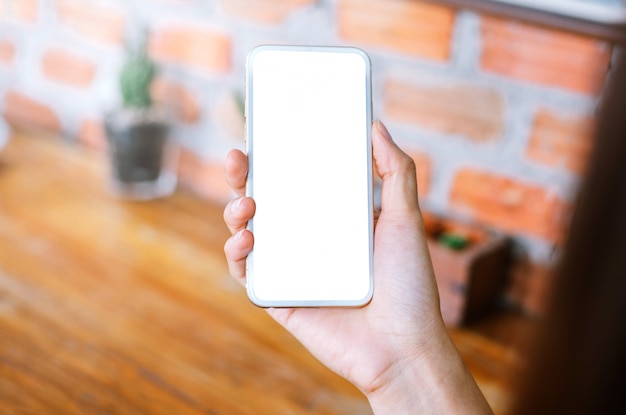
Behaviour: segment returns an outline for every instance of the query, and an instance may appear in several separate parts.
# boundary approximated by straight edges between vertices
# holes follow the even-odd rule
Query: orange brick
[[[430,86],[410,84],[395,79],[391,79],[386,82],[384,90],[384,111],[386,115],[398,121],[412,123],[424,128],[449,134],[458,134],[480,142],[500,138],[503,130],[504,99],[496,90],[475,85]]]
[[[96,64],[90,60],[71,51],[59,48],[50,48],[44,54],[42,58],[42,69],[44,74],[48,79],[70,86],[81,88],[87,88],[92,84],[96,71]]]
[[[22,22],[32,23],[37,21],[39,12],[39,5],[38,0],[5,0],[0,2],[0,18],[6,18]]]
[[[592,148],[594,123],[592,117],[570,117],[557,114],[543,108],[536,115],[533,122],[533,128],[526,154],[529,159],[546,165],[565,169],[578,174],[582,173]]]
[[[192,27],[183,24],[164,27],[153,32],[149,41],[149,51],[152,57],[160,61],[177,64],[210,72],[225,73],[231,69],[231,52],[232,46],[231,37],[227,34],[206,28]]]
[[[78,136],[79,143],[80,142],[88,147],[98,150],[106,150],[108,146],[104,126],[102,121],[97,119],[85,119],[81,124]]]
[[[11,90],[6,93],[4,105],[4,112],[3,114],[9,123],[23,127],[31,127],[53,132],[61,132],[62,128],[60,120],[53,109],[48,106],[21,93],[13,90]]]
[[[416,177],[418,185],[418,194],[420,198],[426,197],[428,194],[430,189],[431,171],[431,161],[429,156],[425,153],[417,151],[409,151],[408,153],[415,163],[416,169]]]
[[[316,3],[317,0],[283,0],[279,1],[273,0],[220,0],[220,7],[228,14],[259,22],[273,24],[278,24],[287,18],[290,14],[299,9]]]
[[[483,40],[483,49],[481,59],[482,68],[487,71],[524,81],[566,89],[587,94],[597,94],[602,88],[611,57],[611,48],[604,42],[583,36],[503,19],[485,17],[482,21],[481,31]]]
[[[0,65],[10,65],[13,61],[15,57],[15,47],[14,43],[8,40],[0,40]]]
[[[534,235],[556,243],[562,239],[563,226],[568,207],[565,201],[541,187],[520,182],[516,180],[491,173],[468,168],[464,168],[457,173],[453,183],[450,199],[453,209],[459,211],[470,214],[474,219],[507,232]]]
[[[445,61],[449,59],[455,18],[455,11],[451,8],[426,2],[414,0],[340,0],[337,9],[337,23],[339,34],[344,40],[438,61]]]
[[[154,100],[164,106],[171,110],[176,118],[186,123],[194,123],[198,121],[200,117],[200,107],[194,93],[186,88],[182,85],[171,80],[163,78],[156,78],[151,87],[151,94]]]
[[[54,0],[59,18],[62,23],[79,33],[97,41],[109,44],[119,44],[123,43],[127,18],[123,10],[118,6],[98,0],[92,0],[88,1],[80,0]]]
[[[231,199],[233,194],[231,189],[227,182],[225,173],[223,163],[219,162],[210,162],[200,159],[200,157],[188,149],[181,148],[179,159],[178,172],[178,176],[181,186],[188,188],[195,193],[211,201],[225,205]]]

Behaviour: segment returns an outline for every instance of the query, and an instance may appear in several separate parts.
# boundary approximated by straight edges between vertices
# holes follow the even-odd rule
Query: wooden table
[[[367,401],[354,387],[321,365],[268,315],[250,304],[242,288],[228,277],[222,246],[228,234],[222,220],[222,209],[182,191],[165,200],[141,203],[117,200],[107,191],[105,156],[54,137],[16,133],[0,155],[0,414],[371,414]],[[508,351],[470,332],[454,331],[454,338],[492,404],[501,414],[508,404],[508,390],[501,378],[517,359]]]

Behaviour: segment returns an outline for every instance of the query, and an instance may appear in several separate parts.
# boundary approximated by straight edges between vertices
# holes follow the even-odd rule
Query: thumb
[[[402,215],[419,212],[417,192],[416,169],[414,161],[394,143],[388,131],[380,120],[374,122],[372,130],[373,157],[376,169],[383,182],[381,196],[382,214],[388,215],[394,212]]]

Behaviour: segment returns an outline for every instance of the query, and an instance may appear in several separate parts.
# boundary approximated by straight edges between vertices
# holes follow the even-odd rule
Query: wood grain
[[[118,200],[111,196],[106,185],[106,161],[103,155],[52,137],[17,133],[0,154],[0,414],[370,414],[366,398],[351,385],[324,367],[263,311],[250,305],[242,288],[228,277],[222,246],[229,233],[222,222],[222,209],[181,191],[166,200],[140,203]],[[471,333],[456,331],[454,337],[461,350],[475,362],[469,365],[492,402],[504,408],[509,395],[501,377],[518,361],[507,350]]]

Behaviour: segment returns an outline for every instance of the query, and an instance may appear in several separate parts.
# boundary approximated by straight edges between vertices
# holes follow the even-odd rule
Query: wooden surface
[[[321,365],[263,311],[250,305],[242,288],[228,277],[222,246],[228,234],[222,220],[222,209],[181,191],[166,200],[140,203],[116,200],[107,192],[105,156],[61,141],[58,137],[14,135],[0,156],[0,414],[369,414],[367,400],[353,387]],[[456,330],[452,335],[497,413],[505,413],[509,404],[508,377],[518,358],[508,350],[471,332]]]

